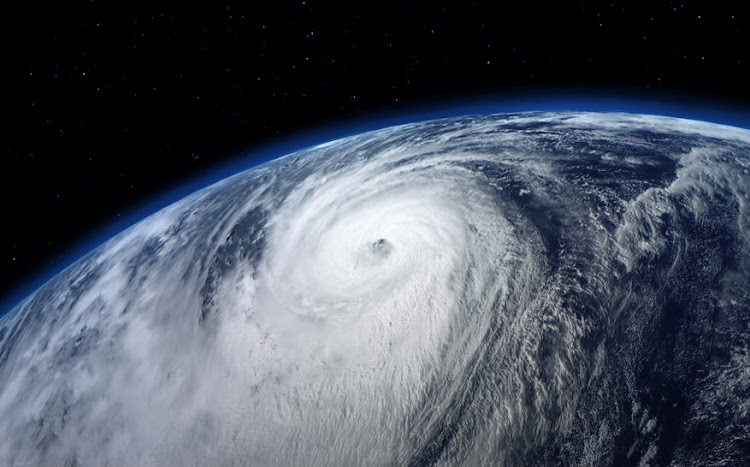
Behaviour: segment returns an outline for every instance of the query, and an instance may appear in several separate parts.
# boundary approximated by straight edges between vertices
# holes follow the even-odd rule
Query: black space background
[[[147,6],[112,0],[29,1],[4,12],[3,109],[2,201],[0,257],[0,301],[15,294],[34,278],[66,266],[66,252],[87,238],[91,231],[142,205],[164,190],[216,168],[250,147],[286,138],[314,125],[339,122],[377,112],[400,112],[428,103],[484,92],[512,92],[533,86],[626,87],[656,96],[665,91],[735,104],[740,109],[750,109],[750,18],[731,2],[653,1],[644,6],[631,1],[491,2],[349,2],[346,7],[312,0],[292,2],[207,2],[178,6],[150,2]]]

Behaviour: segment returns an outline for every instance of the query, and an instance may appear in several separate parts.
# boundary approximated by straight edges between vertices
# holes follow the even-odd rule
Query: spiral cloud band
[[[64,464],[252,465],[603,464],[732,463],[749,455],[750,399],[748,226],[750,131],[701,122],[642,115],[595,113],[528,113],[464,117],[404,125],[354,136],[294,153],[214,184],[157,213],[97,248],[23,301],[0,321],[0,463]]]

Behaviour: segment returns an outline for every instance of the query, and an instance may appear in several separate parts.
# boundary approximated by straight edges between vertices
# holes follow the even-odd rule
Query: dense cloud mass
[[[463,117],[400,126],[354,136],[294,153],[212,185],[157,213],[99,247],[28,297],[0,322],[0,464],[348,465],[481,464],[732,464],[750,456],[749,259],[750,131],[700,122],[644,115],[591,113],[530,113]]]

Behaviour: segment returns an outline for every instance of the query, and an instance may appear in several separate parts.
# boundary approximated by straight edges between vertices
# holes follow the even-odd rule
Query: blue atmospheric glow
[[[199,175],[187,183],[168,189],[152,201],[123,214],[115,221],[92,232],[88,237],[38,273],[36,279],[0,298],[0,317],[63,270],[109,239],[163,208],[202,188],[242,171],[304,148],[352,135],[396,125],[441,118],[457,117],[462,115],[533,111],[582,111],[623,112],[669,116],[710,122],[750,129],[750,109],[737,106],[727,102],[687,95],[661,94],[656,98],[633,92],[611,92],[580,88],[564,90],[531,90],[527,89],[500,94],[488,94],[459,99],[445,100],[404,110],[396,108],[383,112],[315,127],[307,131],[284,137],[265,145],[245,151],[228,163],[207,173]]]

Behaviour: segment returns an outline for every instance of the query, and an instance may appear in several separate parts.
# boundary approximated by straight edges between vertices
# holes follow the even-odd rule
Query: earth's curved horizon
[[[203,189],[159,211],[99,246],[27,297],[0,321],[0,464],[271,464],[275,465],[432,464],[726,465],[744,462],[750,457],[750,245],[750,130],[693,120],[613,112],[533,112],[455,117],[396,126],[328,142],[256,166]]]

